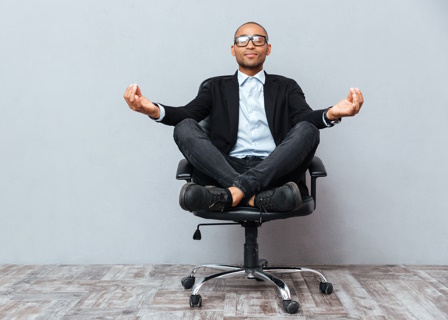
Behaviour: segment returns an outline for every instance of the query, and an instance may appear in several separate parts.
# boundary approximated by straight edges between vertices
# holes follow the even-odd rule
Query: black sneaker
[[[207,210],[210,211],[223,211],[227,207],[231,206],[231,203],[232,199],[229,199],[229,192],[225,189],[212,186],[201,186],[194,183],[186,183],[182,188],[180,192],[179,199],[179,203],[182,208],[187,211]]]
[[[289,182],[284,185],[280,187],[264,191],[260,193],[255,196],[255,206],[261,210],[268,211],[279,211],[283,212],[290,211],[294,211],[299,209],[302,201],[300,191],[297,185],[293,182]]]

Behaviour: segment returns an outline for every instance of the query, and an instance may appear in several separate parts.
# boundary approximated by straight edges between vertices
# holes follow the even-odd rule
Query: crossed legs
[[[197,122],[191,119],[185,119],[175,126],[174,138],[180,150],[195,169],[195,181],[202,185],[217,185],[228,190],[232,195],[233,205],[236,205],[244,198],[253,204],[254,196],[265,190],[278,187],[288,182],[301,180],[306,171],[319,143],[319,130],[313,125],[307,122],[300,122],[292,129],[285,138],[266,159],[251,157],[240,159],[234,158],[222,152],[213,145],[207,134]]]

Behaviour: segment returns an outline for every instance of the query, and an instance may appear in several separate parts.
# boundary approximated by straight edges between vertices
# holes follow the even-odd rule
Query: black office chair
[[[182,279],[182,286],[186,289],[192,289],[192,293],[190,297],[190,307],[201,307],[202,303],[202,299],[199,293],[200,288],[209,280],[237,275],[245,274],[247,278],[270,282],[276,286],[280,293],[283,301],[283,306],[288,313],[297,313],[299,309],[299,305],[297,301],[292,301],[290,291],[287,285],[280,279],[269,273],[274,273],[311,272],[320,278],[320,292],[327,294],[332,293],[333,287],[320,272],[312,269],[297,267],[268,267],[268,262],[263,259],[259,259],[257,237],[258,239],[258,228],[264,223],[270,221],[308,215],[312,213],[316,206],[316,179],[327,175],[325,168],[322,162],[318,157],[314,157],[309,167],[309,171],[311,178],[311,196],[302,196],[302,204],[298,211],[284,212],[264,212],[252,207],[237,207],[226,210],[222,212],[204,211],[195,211],[192,213],[200,218],[218,220],[233,221],[233,223],[221,223],[199,224],[194,234],[193,239],[200,240],[201,236],[199,227],[206,225],[218,225],[239,224],[245,228],[244,260],[244,265],[242,266],[207,264],[199,266],[193,269],[189,276]],[[176,177],[179,180],[192,181],[193,167],[184,159],[179,162]],[[195,275],[200,268],[214,268],[222,271],[222,272],[207,276],[196,282]],[[201,84],[200,88],[210,80],[208,79]],[[207,125],[206,121],[203,125],[207,132]]]
[[[204,211],[194,211],[193,215],[206,219],[233,221],[235,223],[223,223],[199,224],[194,234],[193,239],[200,240],[201,236],[199,227],[204,225],[233,224],[239,224],[245,228],[244,261],[244,266],[222,265],[208,264],[199,266],[193,269],[189,276],[182,279],[182,286],[186,289],[192,288],[192,293],[190,297],[190,307],[201,307],[202,303],[202,299],[199,293],[200,288],[208,281],[214,279],[228,277],[235,275],[245,274],[247,278],[261,280],[265,280],[273,283],[279,291],[282,297],[284,309],[290,314],[298,312],[299,306],[298,302],[292,301],[290,291],[287,285],[280,279],[265,271],[273,273],[310,272],[316,274],[320,279],[320,292],[327,294],[332,293],[333,287],[320,272],[312,269],[299,267],[267,267],[267,261],[263,259],[259,260],[257,239],[258,235],[258,228],[263,223],[274,220],[308,215],[312,213],[316,206],[316,179],[327,175],[325,168],[322,162],[318,157],[314,157],[309,168],[309,172],[311,177],[311,196],[304,196],[302,200],[302,204],[298,211],[284,212],[263,212],[256,208],[250,207],[236,207],[222,212]],[[185,180],[191,183],[193,167],[184,159],[179,164],[176,176],[178,180]],[[200,268],[211,268],[222,270],[222,272],[207,276],[196,282],[195,275]]]

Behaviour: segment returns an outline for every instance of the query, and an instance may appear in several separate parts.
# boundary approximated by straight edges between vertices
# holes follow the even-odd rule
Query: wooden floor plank
[[[386,315],[392,319],[397,320],[403,319],[404,320],[413,319],[418,320],[399,299],[392,294],[384,284],[381,281],[375,280],[373,281],[361,281],[362,285],[366,290],[369,294],[384,311]]]
[[[407,281],[406,285],[410,288],[416,293],[418,297],[425,297],[425,307],[431,315],[437,319],[448,319],[448,297],[441,293],[430,284],[422,280],[420,281]]]
[[[201,287],[203,303],[201,309],[189,307],[190,290],[182,289],[180,280],[189,274],[194,266],[184,265],[0,265],[0,319],[69,319],[119,319],[123,320],[162,319],[208,319],[212,320],[263,319],[418,319],[448,319],[448,266],[405,266],[401,265],[361,266],[316,266],[334,286],[334,293],[330,295],[322,294],[319,289],[319,280],[314,274],[302,273],[275,274],[289,286],[293,300],[299,300],[300,312],[292,316],[284,311],[280,294],[269,281],[254,281],[241,276],[213,280]],[[199,269],[196,280],[217,271],[212,269]]]
[[[409,287],[405,281],[400,280],[396,281],[386,280],[382,282],[391,293],[409,310],[415,318],[419,319],[444,319],[446,315],[443,315],[443,313],[437,311],[433,304],[424,297],[419,296],[417,292],[413,291],[411,287]]]
[[[70,313],[78,301],[76,300],[54,300],[52,304],[44,311],[46,312],[39,313],[36,318],[36,320],[58,320],[62,318],[69,313]]]
[[[303,276],[303,284],[299,285],[301,289],[297,289],[298,293],[298,299],[304,314],[308,316],[317,316],[321,315],[328,316],[349,317],[350,315],[336,294],[326,295],[328,294],[322,294],[319,288],[320,281],[315,276],[304,273]],[[302,299],[303,295],[307,295],[309,299]],[[312,305],[308,300],[312,298]]]
[[[384,312],[376,302],[376,301],[371,298],[365,288],[363,288],[361,284],[351,273],[349,269],[326,271],[327,276],[331,278],[335,287],[335,291],[341,302],[344,306],[350,316],[355,317],[362,317],[364,318],[370,316],[378,318],[387,316]]]
[[[113,265],[108,271],[102,278],[101,280],[136,280],[145,279],[149,278],[150,273],[153,272],[154,266],[150,265]]]
[[[430,284],[441,293],[444,297],[448,297],[448,278],[444,278],[436,277],[432,276],[432,275],[431,271],[425,270],[415,270],[414,272],[421,278],[426,282]]]
[[[37,319],[38,316],[47,313],[47,309],[50,308],[53,303],[52,301],[29,301],[12,300],[4,302],[0,306],[0,314],[3,320],[14,319]]]

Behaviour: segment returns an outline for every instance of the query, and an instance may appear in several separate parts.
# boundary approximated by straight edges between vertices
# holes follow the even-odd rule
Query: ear
[[[235,53],[234,45],[232,45],[231,48],[231,52],[232,56],[233,56],[237,55]]]
[[[267,56],[270,55],[271,51],[271,44],[268,44],[268,45],[266,53]]]

